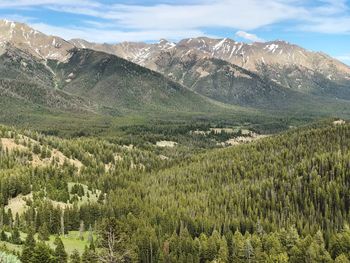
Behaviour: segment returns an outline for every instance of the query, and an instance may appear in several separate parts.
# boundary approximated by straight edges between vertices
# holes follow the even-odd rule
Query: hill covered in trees
[[[350,258],[350,230],[348,226],[350,205],[349,185],[350,181],[350,125],[341,123],[337,125],[329,122],[292,130],[247,144],[224,148],[203,150],[208,140],[201,138],[215,135],[199,133],[192,135],[203,142],[195,147],[185,148],[189,141],[179,142],[171,147],[161,147],[154,142],[129,144],[127,138],[111,138],[84,137],[67,139],[39,134],[37,132],[0,127],[0,190],[0,228],[1,250],[0,259],[14,255],[24,262],[121,262],[348,262]]]

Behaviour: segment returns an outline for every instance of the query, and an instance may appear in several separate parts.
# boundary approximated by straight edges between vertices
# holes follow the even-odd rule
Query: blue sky
[[[350,65],[350,0],[184,0],[58,0],[0,0],[0,17],[27,23],[33,27],[45,33],[60,36],[66,39],[77,38],[82,38],[90,41],[114,43],[125,41],[143,41],[152,42],[164,38],[174,41],[189,37],[204,36],[221,38],[226,37],[245,42],[258,41],[269,41],[279,39],[300,45],[311,50],[324,52],[341,60]]]

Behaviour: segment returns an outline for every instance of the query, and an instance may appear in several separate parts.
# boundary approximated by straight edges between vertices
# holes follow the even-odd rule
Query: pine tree
[[[229,262],[228,261],[228,253],[229,255],[227,243],[225,237],[223,237],[221,242],[220,243],[220,247],[218,253],[218,262],[225,263]]]
[[[4,230],[5,229],[2,229],[0,235],[0,240],[3,241],[7,241],[8,239],[8,238]]]
[[[29,229],[22,251],[21,260],[24,263],[30,263],[33,261],[34,251],[36,243],[34,238],[34,234],[32,229]]]
[[[343,254],[347,256],[348,257],[350,257],[350,227],[347,225],[345,225],[344,228],[341,233],[337,233],[331,240],[330,245],[330,251],[333,258],[335,258],[340,255]]]
[[[81,263],[80,255],[79,252],[75,249],[70,256],[70,263]]]
[[[86,246],[82,255],[82,263],[95,263],[99,262],[97,260],[97,256],[94,251],[90,248]]]
[[[245,251],[244,249],[245,245],[244,238],[240,232],[238,231],[236,231],[233,236],[233,247],[232,252],[233,250],[233,256],[235,260],[235,261],[240,262],[245,258]]]
[[[245,259],[250,263],[252,260],[254,256],[254,248],[253,248],[249,239],[247,239],[245,243],[244,250]]]
[[[15,228],[19,228],[20,226],[20,222],[19,215],[17,212],[15,216],[14,226]]]
[[[50,236],[49,230],[46,222],[45,221],[43,225],[39,227],[38,234],[38,239],[42,241],[48,241]]]
[[[61,239],[57,236],[54,243],[56,246],[54,253],[55,258],[57,263],[66,263],[68,257],[64,247],[64,245]]]
[[[7,213],[8,223],[11,229],[13,226],[13,217],[11,208],[7,210],[9,211]]]
[[[54,260],[53,252],[45,243],[41,242],[40,242],[36,244],[33,256],[33,261],[30,263],[55,263],[55,258]]]
[[[22,242],[21,238],[20,237],[20,233],[17,227],[14,227],[11,234],[11,242],[14,244],[21,244]]]

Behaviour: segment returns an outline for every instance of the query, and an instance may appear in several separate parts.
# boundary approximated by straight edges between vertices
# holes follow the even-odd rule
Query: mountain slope
[[[219,109],[219,107],[213,104],[207,99],[189,90],[185,87],[170,80],[158,73],[142,67],[126,60],[106,53],[83,49],[76,49],[71,51],[69,60],[64,63],[59,63],[51,60],[50,65],[56,74],[59,88],[70,93],[80,96],[97,103],[105,107],[114,108],[121,110],[157,110],[161,109],[167,111],[204,111],[210,109]]]
[[[274,82],[279,85],[299,92],[333,98],[350,99],[350,68],[342,63],[320,52],[311,52],[300,47],[283,41],[275,41],[264,43],[256,43],[250,44],[240,43],[227,38],[223,39],[212,39],[205,37],[199,38],[185,39],[176,44],[168,42],[164,40],[154,44],[149,44],[126,42],[115,45],[102,45],[75,40],[71,42],[77,46],[82,46],[118,55],[136,63],[160,72],[169,74],[169,70],[162,64],[158,62],[168,58],[169,56],[184,59],[188,57],[195,57],[199,59],[214,58],[222,60],[241,67],[257,74],[263,78]]]
[[[206,57],[202,58],[195,54],[190,53],[179,56],[177,53],[169,52],[158,58],[155,63],[158,67],[163,69],[164,74],[181,83],[200,94],[225,103],[262,109],[267,109],[277,111],[285,111],[291,114],[297,112],[312,112],[318,114],[325,113],[332,114],[336,112],[341,108],[349,110],[349,103],[344,100],[340,100],[317,93],[309,93],[296,90],[287,87],[269,78],[245,69],[238,66],[222,60]],[[341,88],[336,90],[341,93]]]
[[[85,103],[82,99],[55,88],[55,77],[50,68],[46,66],[45,62],[41,61],[29,54],[20,50],[8,43],[4,43],[0,45],[0,94],[2,99],[10,98],[18,100],[22,103],[26,103],[40,105],[44,107],[54,108],[62,110],[79,111],[90,111],[93,109]]]
[[[231,104],[235,104],[245,106],[262,107],[266,106],[271,107],[278,107],[279,103],[285,104],[287,99],[293,97],[291,91],[280,87],[271,81],[265,81],[255,74],[237,66],[221,60],[208,58],[199,59],[195,56],[190,55],[182,57],[173,57],[169,54],[166,58],[164,57],[155,63],[164,69],[164,73],[179,82],[182,83],[198,93],[218,101]]]
[[[93,51],[74,49],[74,45],[60,38],[43,34],[24,24],[2,20],[0,24],[0,41],[3,53],[1,64],[0,80],[2,85],[1,94],[46,107],[68,110],[77,109],[98,112],[98,108],[103,111],[99,113],[112,113],[130,111],[136,111],[141,112],[151,110],[176,111],[191,111],[215,110],[221,108],[208,100],[157,73],[128,61],[109,54]]]

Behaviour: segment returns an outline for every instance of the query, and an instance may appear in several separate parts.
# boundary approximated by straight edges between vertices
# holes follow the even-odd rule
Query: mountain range
[[[327,95],[334,98],[349,99],[350,91],[350,68],[339,61],[319,52],[312,52],[284,41],[276,41],[264,43],[257,42],[252,44],[240,43],[230,39],[212,39],[204,37],[189,39],[184,39],[176,44],[163,40],[155,44],[135,43],[123,43],[114,45],[90,43],[82,40],[72,40],[71,43],[80,48],[88,48],[114,54],[151,69],[162,73],[194,90],[198,90],[197,82],[203,79],[208,79],[219,70],[213,65],[213,59],[225,61],[222,65],[234,64],[241,73],[243,69],[256,74],[263,79],[267,79],[281,86],[300,92],[317,95]],[[237,77],[250,78],[246,74],[241,74]],[[218,99],[216,95],[212,95],[213,99]],[[190,77],[188,69],[192,72]]]
[[[215,112],[235,110],[243,108],[294,113],[324,114],[329,116],[341,114],[347,116],[350,112],[350,67],[323,53],[309,51],[299,46],[282,41],[246,44],[229,39],[213,39],[204,37],[185,39],[175,43],[163,39],[156,43],[145,43],[125,42],[117,44],[105,44],[91,43],[81,39],[65,40],[59,37],[46,35],[24,24],[1,19],[0,24],[0,92],[2,99],[9,98],[44,107],[66,111],[101,113],[123,113],[152,111],[159,112]]]

